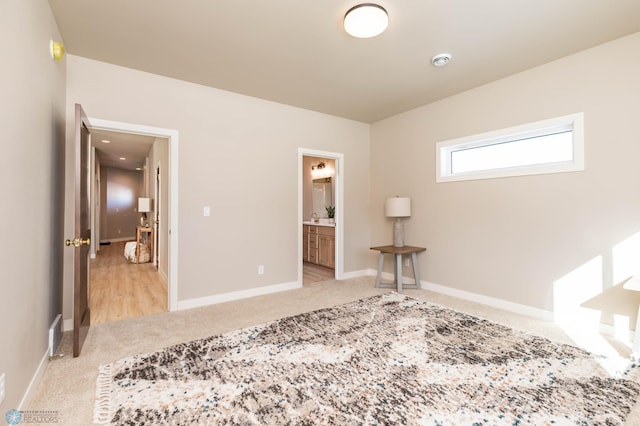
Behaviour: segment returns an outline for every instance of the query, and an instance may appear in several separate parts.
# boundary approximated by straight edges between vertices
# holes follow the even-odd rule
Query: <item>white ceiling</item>
[[[94,129],[90,129],[92,146],[96,148],[102,166],[115,167],[130,170],[134,170],[137,168],[143,168],[147,155],[157,137]],[[106,140],[110,142],[102,142]]]
[[[640,30],[640,0],[379,0],[389,15],[389,27],[385,33],[373,39],[355,39],[346,34],[342,28],[343,14],[358,1],[312,0],[49,0],[68,53],[308,109],[370,123]],[[454,58],[445,68],[434,68],[429,59],[440,52],[450,52]]]

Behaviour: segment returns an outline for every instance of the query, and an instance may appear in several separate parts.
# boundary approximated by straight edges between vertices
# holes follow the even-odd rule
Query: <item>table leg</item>
[[[397,292],[400,293],[402,292],[402,254],[396,254],[395,259],[395,263],[394,267],[395,271],[395,279],[397,287]]]
[[[139,258],[140,250],[140,246],[141,234],[139,229],[137,229],[136,232],[136,253],[135,251],[136,257],[136,263],[139,264],[140,262]]]
[[[378,265],[377,275],[375,284],[376,288],[380,287],[382,270],[384,259],[384,253],[380,252],[379,254]]]
[[[415,252],[411,254],[412,258],[412,262],[416,287],[418,289],[422,288],[421,287],[419,275],[419,270],[417,262],[417,252],[416,254]]]

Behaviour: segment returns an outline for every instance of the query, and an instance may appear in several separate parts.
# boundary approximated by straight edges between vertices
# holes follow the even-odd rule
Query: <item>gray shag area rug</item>
[[[232,425],[301,425],[324,424],[349,425],[363,424],[378,425],[616,425],[624,423],[640,394],[639,368],[632,364],[611,375],[601,366],[602,358],[570,345],[561,344],[430,303],[394,293],[390,293],[339,306],[298,315],[262,325],[174,346],[152,353],[130,357],[99,367],[94,423],[123,425],[165,424]]]

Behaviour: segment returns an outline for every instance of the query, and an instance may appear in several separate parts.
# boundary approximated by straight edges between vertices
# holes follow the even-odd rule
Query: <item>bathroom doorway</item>
[[[298,175],[299,189],[298,239],[299,249],[298,261],[299,267],[298,280],[301,285],[307,285],[311,283],[333,279],[341,279],[343,274],[343,246],[344,224],[342,220],[344,213],[342,208],[343,204],[343,154],[299,148],[299,171]]]

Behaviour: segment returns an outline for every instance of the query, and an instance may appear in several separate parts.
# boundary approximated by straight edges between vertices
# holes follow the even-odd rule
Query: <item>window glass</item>
[[[437,143],[437,181],[465,180],[573,171],[584,170],[583,149],[582,113],[558,118],[446,142]]]

